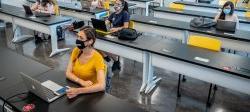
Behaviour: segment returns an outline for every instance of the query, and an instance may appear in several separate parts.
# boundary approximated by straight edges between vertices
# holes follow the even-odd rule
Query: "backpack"
[[[216,25],[216,22],[213,21],[213,19],[200,17],[198,17],[193,19],[192,19],[190,23],[190,26],[198,28],[209,28]]]
[[[137,32],[135,29],[129,28],[124,28],[118,32],[118,38],[122,40],[132,40],[133,41],[137,39],[138,36],[139,38],[140,34],[138,33]]]

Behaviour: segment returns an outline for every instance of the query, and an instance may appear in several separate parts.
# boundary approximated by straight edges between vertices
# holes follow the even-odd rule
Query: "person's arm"
[[[123,18],[124,16],[123,22],[123,26],[114,28],[111,29],[111,32],[116,32],[123,29],[124,28],[129,28],[129,24],[130,18],[129,14],[126,12],[125,14],[124,12]]]
[[[221,12],[220,12],[215,16],[214,21],[215,22],[217,22],[221,14]]]
[[[104,8],[103,3],[103,1],[102,0],[98,0],[98,8]]]
[[[40,10],[40,12],[45,13],[54,14],[54,5],[48,4],[47,4],[46,8],[45,6],[43,10]]]
[[[71,88],[68,90],[67,91],[67,97],[70,98],[70,99],[75,97],[80,94],[93,93],[103,91],[105,90],[106,82],[105,84],[105,79],[104,70],[98,70],[97,75],[97,81],[99,82],[93,85],[88,87],[76,88]]]
[[[85,81],[77,77],[72,71],[73,65],[71,59],[68,64],[68,66],[66,72],[66,78],[76,83],[80,84],[80,85],[85,87],[93,85],[94,84],[90,81]]]
[[[38,9],[39,3],[37,2],[31,6],[31,10],[34,11]]]

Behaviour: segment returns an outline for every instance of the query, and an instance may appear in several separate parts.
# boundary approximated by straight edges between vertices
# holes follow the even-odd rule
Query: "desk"
[[[14,110],[19,111],[21,112],[24,105],[31,103],[35,104],[36,108],[35,111],[38,112],[91,112],[144,112],[144,110],[131,104],[127,102],[110,95],[103,92],[99,92],[99,93],[88,94],[80,95],[73,99],[68,100],[66,96],[62,97],[49,104],[31,93],[27,95],[27,99],[20,102],[13,103],[9,102],[8,103],[12,108]],[[79,86],[75,84],[70,81],[66,80],[65,73],[65,72],[60,71],[52,70],[47,72],[36,77],[34,78],[42,82],[43,82],[47,80],[50,80],[55,82],[63,86],[69,85],[69,86],[73,87],[77,87]],[[5,91],[0,93],[2,99],[6,99],[7,97],[20,93],[29,91],[25,87],[24,83],[19,83],[19,84],[10,88]]]
[[[82,9],[81,5],[80,4],[76,5],[78,4],[66,3],[62,2],[58,2],[59,5],[61,9],[60,11],[62,15],[72,16],[73,17],[84,20],[89,20],[90,22],[91,18],[95,18],[98,19],[102,16],[106,14],[107,14],[107,10],[103,9],[95,8],[97,9]]]
[[[58,4],[60,8],[60,12],[62,15],[71,16],[79,19],[86,20],[90,21],[92,19],[90,18],[95,18],[99,19],[103,14],[107,14],[107,10],[103,9],[98,9],[98,8],[90,10],[91,9],[88,9],[82,10],[81,3],[79,2],[64,2],[58,1]],[[33,0],[26,0],[31,3],[35,3],[37,1]]]
[[[153,2],[155,0],[130,0],[126,2],[136,4],[137,7],[144,8],[146,9],[145,15],[148,16],[149,14],[149,8],[150,2]]]
[[[249,44],[250,40],[250,36],[249,38],[250,33],[249,31],[245,31],[237,30],[234,34],[218,31],[214,28],[208,28],[210,29],[204,28],[197,28],[191,27],[189,22],[180,21],[176,20],[168,19],[157,18],[153,17],[143,16],[131,15],[131,20],[135,23],[134,25],[135,29],[136,29],[143,32],[149,32],[174,38],[183,41],[183,43],[186,43],[189,36],[190,35],[201,35],[220,39],[222,42],[222,47],[225,48],[234,49],[234,50],[250,52],[250,48]]]
[[[1,61],[0,68],[1,68],[0,72],[0,76],[2,76],[6,78],[5,80],[1,81],[0,82],[0,90],[2,93],[6,89],[20,82],[21,82],[21,78],[19,76],[19,72],[23,71],[31,75],[32,77],[48,71],[52,68],[50,68],[33,60],[27,58],[8,49],[0,47],[0,63]]]
[[[184,1],[177,1],[173,3],[179,4],[181,4],[185,5],[184,9],[192,10],[196,10],[204,12],[209,12],[218,13],[218,12],[220,8],[220,6],[216,6],[216,5],[214,6],[210,4],[199,3]],[[236,7],[235,13],[239,16],[243,17],[246,15],[244,14],[246,11],[246,9],[237,9]]]
[[[190,22],[193,18],[200,17],[202,17],[214,19],[214,17],[218,14],[214,12],[206,12],[195,10],[190,10],[186,9],[182,10],[182,11],[165,7],[159,7],[152,10],[154,10],[154,17],[160,18],[171,19],[182,21]],[[239,29],[242,30],[250,31],[250,18],[242,17],[239,16]]]
[[[51,36],[51,44],[52,48],[50,56],[51,57],[58,53],[68,50],[70,49],[68,48],[59,49],[57,43],[58,45],[57,40],[56,27],[62,25],[67,24],[70,22],[71,18],[69,17],[58,16],[44,17],[34,18],[36,17],[29,17],[25,15],[25,13],[22,8],[20,8],[4,4],[2,4],[2,9],[0,9],[0,18],[5,21],[10,22],[13,24],[13,32],[15,32],[13,42],[20,42],[25,40],[33,36],[22,35],[20,31],[20,26],[33,30],[41,32],[46,34],[50,34]]]
[[[143,63],[143,70],[142,85],[140,89],[140,92],[142,92],[146,89],[148,82],[148,77],[147,79],[148,73],[152,72],[148,65],[149,55],[149,53],[144,50],[152,46],[152,43],[156,43],[161,39],[159,38],[153,38],[149,36],[141,36],[136,39],[138,40],[132,41],[124,41],[120,40],[117,38],[108,38],[100,36],[96,39],[95,48],[97,49],[112,53],[123,57]],[[156,77],[155,82],[157,82],[161,79]]]
[[[198,48],[175,42],[171,42],[167,40],[162,40],[149,49],[149,53],[151,51],[152,65],[155,66],[178,73],[184,74],[193,78],[194,78],[221,86],[227,88],[241,92],[250,95],[250,72],[245,72],[239,71],[234,68],[239,67],[243,67],[249,69],[250,67],[250,58],[242,57],[225,53],[219,52],[215,52],[204,49]],[[196,60],[195,57],[198,57],[209,60],[209,62],[205,62]],[[222,68],[226,66],[233,68],[230,70],[225,70]]]

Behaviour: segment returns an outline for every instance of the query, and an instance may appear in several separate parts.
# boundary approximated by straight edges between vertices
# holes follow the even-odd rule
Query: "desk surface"
[[[178,14],[186,15],[191,16],[203,17],[210,18],[214,18],[217,14],[218,13],[207,12],[201,11],[197,11],[185,9],[181,11],[177,9],[173,9],[166,7],[160,7],[152,9],[155,11],[164,12]],[[238,16],[240,24],[241,23],[246,23],[250,24],[250,18]]]
[[[0,47],[0,63],[1,61],[0,68],[1,68],[0,72],[0,76],[4,76],[6,79],[2,81],[0,81],[0,94],[8,88],[22,81],[20,76],[19,75],[20,72],[24,72],[28,74],[32,77],[48,71],[50,68],[33,60],[27,58],[8,49]]]
[[[13,103],[9,102],[16,110],[21,111],[23,106],[27,104],[32,103],[36,105],[36,112],[89,112],[144,112],[144,110],[129,103],[103,92],[99,92],[99,93],[81,95],[73,99],[68,100],[66,96],[61,97],[50,104],[49,104],[44,101],[40,99],[36,96],[30,93],[26,99],[20,102]],[[65,73],[65,72],[52,70],[37,77],[35,78],[41,82],[48,80],[48,79],[53,81],[61,85],[68,85],[72,87],[78,87],[78,86],[70,81],[66,80]],[[22,82],[15,87],[11,88],[6,91],[2,95],[4,99],[8,97],[19,93],[26,92],[28,91]]]
[[[83,12],[93,14],[93,15],[98,13],[105,12],[108,10],[98,8],[92,9],[89,8],[83,9],[79,7],[75,7],[73,3],[73,6],[72,3],[70,3],[58,2],[60,8],[64,9],[69,10],[80,12]]]
[[[234,75],[245,78],[250,79],[250,62],[250,58],[244,57],[239,56],[231,54],[220,52],[211,51],[209,50],[191,46],[184,44],[172,41],[166,40],[166,39],[159,42],[149,49],[150,52],[171,58],[201,66],[217,70]],[[198,57],[209,60],[209,62],[204,62],[193,59],[196,57]],[[240,70],[238,70],[235,68],[247,69],[249,70],[248,72]],[[223,67],[230,67],[233,69],[229,70],[224,70]],[[168,51],[170,52],[165,52]]]
[[[46,25],[48,26],[57,24],[69,21],[73,18],[69,17],[63,16],[53,16],[53,15],[50,17],[31,17],[26,15],[23,8],[21,8],[5,4],[2,4],[2,9],[1,7],[0,12],[5,14],[20,18],[29,20],[35,22]]]
[[[181,30],[187,30],[191,32],[200,33],[209,35],[214,36],[226,38],[230,39],[243,41],[250,42],[250,36],[249,38],[250,32],[248,31],[236,30],[234,34],[232,33],[224,32],[216,30],[217,29],[213,27],[211,28],[197,28],[191,27],[189,22],[181,21],[166,19],[152,17],[148,16],[144,16],[132,15],[131,18],[131,20],[137,22],[151,25],[155,25],[158,26],[171,28]]]
[[[160,37],[154,36],[145,36],[143,35],[133,42],[129,41],[120,40],[116,38],[111,38],[113,39],[102,37],[98,37],[98,39],[100,39],[114,43],[121,45],[130,47],[146,51],[175,59],[179,60],[205,67],[221,71],[227,73],[245,78],[250,79],[250,58],[238,56],[236,55],[220,52],[216,52],[196,47],[192,47],[181,43],[182,42],[171,41]],[[208,63],[203,62],[195,60],[194,61],[194,57],[199,57],[208,59],[211,61]],[[235,68],[228,71],[223,69],[223,67],[228,67]],[[240,68],[249,70],[249,72],[247,72],[240,70],[236,70],[236,68]],[[167,51],[172,51],[171,53],[167,53],[162,49],[167,49]]]
[[[180,4],[181,4],[193,6],[205,7],[212,8],[216,8],[217,9],[222,7],[222,6],[215,4],[210,4],[202,3],[198,3],[187,1],[176,1],[173,3]],[[234,9],[237,11],[241,11],[245,12],[248,10],[244,8],[238,8],[238,7]]]
[[[98,36],[97,38],[102,40],[109,41],[113,43],[114,43],[125,46],[133,48],[140,50],[144,50],[150,48],[153,44],[154,43],[158,43],[156,42],[160,41],[161,38],[149,36],[142,35],[144,36],[140,36],[134,41],[129,41],[121,40],[117,38],[107,38],[102,36]]]
[[[150,2],[155,0],[129,0],[128,3],[129,1],[142,2]]]
[[[83,11],[83,9],[79,7],[75,7],[75,4],[64,2],[62,2],[58,1],[58,3],[59,7],[66,10],[70,10],[79,12],[83,12],[93,14],[93,15],[99,13],[107,11],[108,10],[102,9],[100,9],[98,8],[90,10],[91,9],[84,9]],[[37,1],[33,0],[26,0],[29,2],[34,3]]]

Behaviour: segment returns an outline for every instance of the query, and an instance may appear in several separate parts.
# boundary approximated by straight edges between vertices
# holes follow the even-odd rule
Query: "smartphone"
[[[56,91],[55,94],[59,96],[60,95],[64,95],[66,93],[66,89],[67,90],[71,87],[66,86]]]

